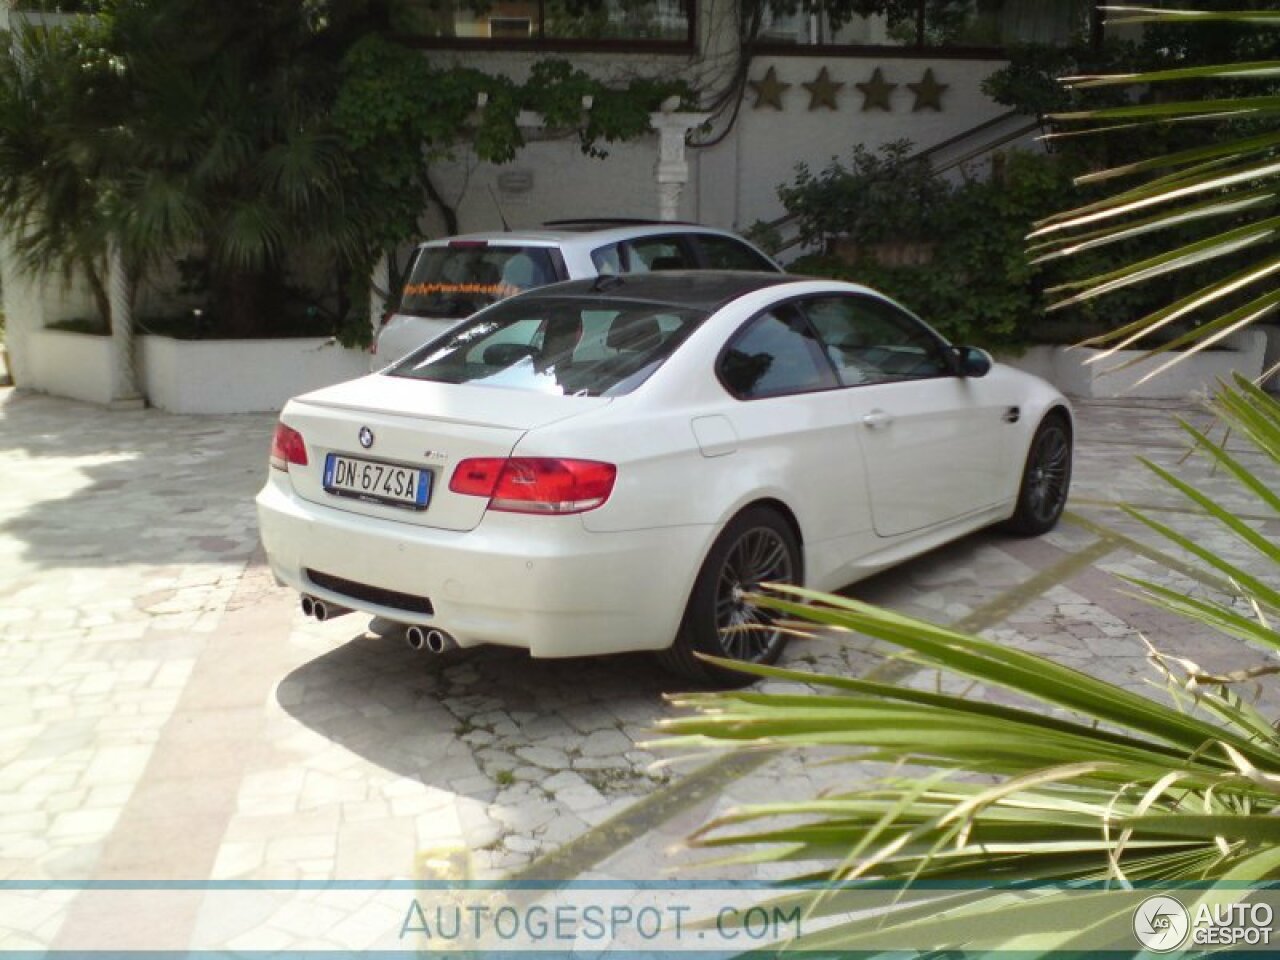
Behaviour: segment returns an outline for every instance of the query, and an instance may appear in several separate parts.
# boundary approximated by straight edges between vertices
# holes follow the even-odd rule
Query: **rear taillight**
[[[512,458],[474,458],[461,461],[455,469],[449,485],[451,492],[490,498],[489,509],[508,512],[547,514],[571,514],[595,509],[605,503],[612,491],[616,478],[616,466],[594,461],[554,458],[516,457]]]
[[[287,471],[290,464],[304,466],[309,464],[304,440],[300,433],[282,423],[278,423],[273,437],[270,455],[270,464],[273,468]]]

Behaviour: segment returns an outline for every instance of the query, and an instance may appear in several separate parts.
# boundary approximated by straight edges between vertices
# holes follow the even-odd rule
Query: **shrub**
[[[1024,241],[1033,221],[1074,200],[1070,164],[1054,156],[1012,152],[991,180],[969,180],[953,185],[929,171],[926,178],[916,169],[905,177],[907,184],[884,191],[894,199],[889,204],[882,195],[873,206],[879,219],[869,227],[866,214],[854,214],[852,207],[875,195],[884,175],[881,170],[829,168],[822,179],[811,179],[781,192],[810,235],[821,241],[839,232],[868,243],[888,239],[934,239],[933,261],[917,266],[885,266],[866,258],[854,265],[828,255],[805,257],[791,265],[794,272],[836,277],[870,285],[901,301],[953,340],[988,347],[1010,346],[1028,343],[1043,315],[1042,292],[1047,279],[1026,261]],[[910,195],[924,199],[921,208],[910,208]],[[854,225],[848,232],[833,229],[843,222]]]

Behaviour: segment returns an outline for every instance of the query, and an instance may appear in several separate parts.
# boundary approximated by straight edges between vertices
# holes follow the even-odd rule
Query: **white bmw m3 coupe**
[[[774,662],[785,640],[766,612],[743,603],[743,595],[762,583],[783,582],[833,590],[992,523],[1030,536],[1053,528],[1068,496],[1074,421],[1066,399],[1044,381],[995,363],[981,350],[953,346],[904,308],[864,286],[762,273],[665,272],[574,281],[541,288],[490,306],[383,372],[304,395],[288,403],[275,430],[268,481],[257,499],[263,541],[276,577],[301,592],[304,610],[322,619],[354,609],[406,624],[410,645],[433,650],[494,644],[525,648],[536,658],[658,650],[668,666],[697,680],[729,679],[694,655],[699,652],[758,662]]]

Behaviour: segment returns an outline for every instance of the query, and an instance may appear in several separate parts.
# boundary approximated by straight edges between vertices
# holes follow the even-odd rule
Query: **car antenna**
[[[511,232],[511,228],[506,218],[502,208],[493,190],[491,185],[487,185],[488,191],[498,213],[504,232]]]

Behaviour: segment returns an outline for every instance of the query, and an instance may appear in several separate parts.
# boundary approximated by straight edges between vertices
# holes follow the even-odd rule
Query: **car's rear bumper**
[[[293,493],[286,473],[273,470],[257,501],[261,535],[274,575],[286,585],[325,600],[398,622],[428,624],[447,632],[463,647],[489,643],[525,648],[536,657],[563,657],[665,648],[673,639],[701,559],[715,532],[712,527],[688,526],[599,534],[585,529],[579,516],[549,517],[489,512],[474,530],[462,532],[427,528],[365,516],[303,500]],[[429,599],[433,613],[414,612],[318,586],[308,575],[308,569],[372,588]]]

